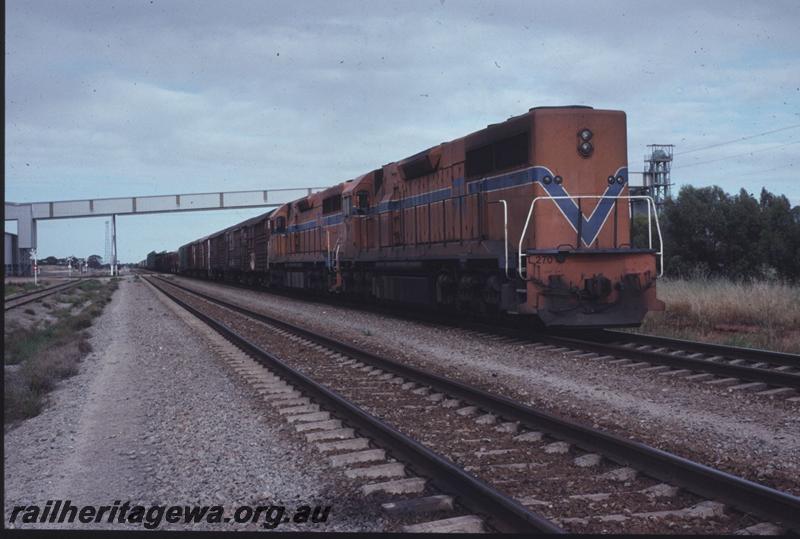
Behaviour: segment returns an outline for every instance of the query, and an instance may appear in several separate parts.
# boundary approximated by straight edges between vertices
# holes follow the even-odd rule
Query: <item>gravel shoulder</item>
[[[590,426],[598,427],[800,496],[800,406],[777,399],[772,400],[651,373],[640,372],[605,363],[481,339],[461,330],[434,327],[367,312],[293,299],[184,278],[176,278],[176,282],[235,300],[239,304],[301,324],[354,344],[468,383],[474,384]]]
[[[224,505],[227,515],[238,505],[284,504],[290,509],[303,504],[333,505],[327,524],[310,525],[284,524],[277,531],[381,531],[383,523],[366,502],[347,489],[329,467],[293,431],[254,398],[242,382],[229,376],[204,339],[167,308],[144,282],[125,278],[111,303],[90,330],[93,352],[82,361],[79,374],[62,382],[51,395],[43,413],[5,431],[4,446],[5,511],[6,527],[13,505],[44,504],[47,500],[68,499],[74,504],[110,505],[117,499],[135,504]],[[162,524],[166,529],[259,530],[258,524]],[[103,523],[80,526],[95,529],[127,526]]]

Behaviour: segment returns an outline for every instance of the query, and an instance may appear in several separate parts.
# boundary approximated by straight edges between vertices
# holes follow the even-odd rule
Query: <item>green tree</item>
[[[634,215],[631,221],[631,246],[637,248],[646,248],[649,246],[648,225],[648,220],[647,215]]]
[[[722,256],[724,260],[723,274],[735,278],[749,278],[761,276],[764,261],[759,244],[759,238],[763,229],[759,204],[753,196],[741,189],[738,195],[731,198],[728,205],[725,209],[725,229],[723,233]]]
[[[87,258],[86,265],[90,268],[98,269],[102,267],[102,257],[99,255],[91,255]]]
[[[661,216],[661,220],[665,243],[667,272],[673,275],[689,275],[697,271],[733,278],[760,278],[776,276],[795,281],[800,279],[800,207],[792,208],[786,196],[777,196],[763,189],[758,200],[743,189],[736,195],[730,196],[717,186],[698,188],[684,185],[676,199],[667,201]],[[632,228],[636,239],[642,225],[637,225]]]
[[[730,203],[729,197],[720,187],[697,188],[685,185],[680,191],[677,199],[667,201],[664,208],[666,261],[666,265],[671,274],[686,275],[699,268],[718,275],[725,272],[725,233],[728,210]]]
[[[761,227],[758,242],[760,248],[766,262],[775,269],[780,276],[790,279],[800,278],[800,226],[800,221],[797,217],[800,212],[800,208],[792,209],[788,200],[784,195],[776,196],[763,189],[760,197]]]

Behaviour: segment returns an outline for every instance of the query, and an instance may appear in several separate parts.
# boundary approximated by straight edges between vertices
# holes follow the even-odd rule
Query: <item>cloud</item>
[[[73,198],[332,184],[541,105],[585,104],[628,112],[630,168],[637,170],[648,143],[675,143],[679,149],[705,145],[800,122],[800,43],[796,38],[800,4],[791,1],[762,3],[702,2],[549,3],[517,2],[280,2],[238,1],[225,3],[189,1],[92,2],[50,1],[9,3],[6,42],[6,197],[19,200]],[[761,180],[800,199],[795,170],[788,165],[799,156],[797,146],[783,151],[700,168],[676,168],[694,161],[676,156],[675,181],[714,182],[736,191],[747,174],[784,165]],[[787,140],[791,132],[697,155],[706,160]],[[150,249],[142,239],[123,246],[122,254],[139,260]],[[177,244],[194,230],[168,232],[167,238]]]

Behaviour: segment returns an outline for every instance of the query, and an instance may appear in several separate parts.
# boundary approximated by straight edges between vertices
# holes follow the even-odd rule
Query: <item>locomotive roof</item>
[[[399,167],[426,156],[436,159],[438,164],[438,158],[447,162],[455,157],[454,152],[465,145],[467,150],[477,147],[499,137],[519,134],[519,131],[537,111],[545,111],[575,109],[602,112],[622,112],[613,110],[599,109],[584,105],[567,105],[563,106],[544,106],[532,107],[526,113],[510,117],[505,121],[492,124],[463,136],[439,144],[428,148],[407,157],[386,164],[376,169],[346,181],[335,184],[323,190],[286,203],[265,213],[238,223],[189,243],[187,245],[208,240],[231,230],[265,219],[289,207],[294,206],[304,199],[308,199],[312,202],[338,194],[346,194],[351,192],[364,180],[377,170],[381,170],[386,167]]]
[[[463,136],[430,147],[414,154],[383,166],[395,164],[400,165],[407,164],[426,155],[430,154],[436,158],[438,152],[442,152],[444,146],[463,141],[469,146],[477,146],[485,143],[485,139],[502,136],[519,130],[526,121],[538,111],[543,110],[578,109],[589,110],[608,111],[584,105],[566,105],[564,106],[540,106],[530,108],[528,112],[515,116],[510,117],[504,121],[492,124]]]
[[[274,210],[271,209],[267,212],[245,220],[230,226],[218,232],[213,234],[208,237],[214,237],[222,233],[228,232],[242,227],[262,220],[268,217]]]

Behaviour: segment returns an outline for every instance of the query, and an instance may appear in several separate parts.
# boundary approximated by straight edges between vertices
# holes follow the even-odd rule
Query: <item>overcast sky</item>
[[[16,202],[329,185],[542,105],[582,104],[628,112],[630,170],[641,170],[647,143],[675,143],[674,182],[702,186],[716,184],[733,193],[742,187],[757,194],[763,186],[800,205],[800,1],[756,2],[601,2],[470,2],[450,0],[378,2],[113,0],[83,1],[10,0],[6,2],[6,99],[5,197]],[[121,217],[118,221],[120,259],[137,262],[152,250],[168,249],[261,212],[257,210]],[[39,254],[45,256],[104,254],[105,218],[45,222],[39,223]],[[775,133],[727,142],[780,129]]]

